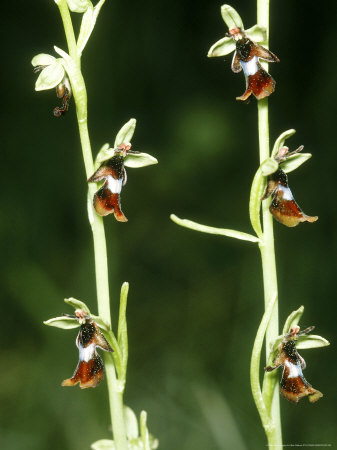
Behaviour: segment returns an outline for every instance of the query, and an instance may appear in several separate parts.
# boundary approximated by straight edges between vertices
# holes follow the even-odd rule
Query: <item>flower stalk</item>
[[[278,295],[277,276],[275,254],[273,223],[273,217],[269,211],[270,199],[267,199],[262,202],[262,212],[263,234],[262,242],[259,245],[262,263],[265,306],[266,312],[270,303],[274,302],[265,336],[266,342],[266,362],[270,352],[271,346],[279,334]],[[268,439],[269,446],[282,446],[282,433],[281,426],[280,405],[278,387],[278,377],[270,373],[265,376],[263,387],[263,399],[272,425],[264,428]],[[258,101],[258,128],[260,165],[270,156],[268,109],[268,97]],[[257,24],[266,29],[266,40],[264,44],[268,49],[269,37],[269,0],[257,0]],[[268,70],[268,63],[263,63],[265,70]]]
[[[94,171],[94,166],[89,135],[87,121],[87,96],[85,83],[81,72],[80,63],[80,58],[76,43],[72,22],[66,0],[58,0],[56,2],[60,12],[64,28],[68,46],[69,54],[74,64],[68,73],[72,87],[76,108],[77,118],[81,144],[84,163],[87,179]],[[107,253],[103,219],[94,213],[91,201],[88,204],[89,219],[92,231],[94,244],[96,282],[98,309],[99,316],[103,319],[109,330],[111,330],[111,320],[109,290]],[[110,353],[104,355],[106,377],[109,393],[110,410],[115,446],[117,450],[128,450],[124,420],[123,407],[123,392],[118,383],[113,357]],[[89,185],[89,198],[91,199],[97,189],[96,183]]]

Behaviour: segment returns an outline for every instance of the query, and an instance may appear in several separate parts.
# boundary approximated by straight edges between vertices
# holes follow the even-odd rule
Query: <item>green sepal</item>
[[[86,11],[89,6],[91,2],[88,0],[67,0],[68,5],[69,9],[73,12],[82,13]]]
[[[312,154],[308,153],[298,153],[287,157],[287,159],[286,160],[280,163],[280,167],[284,172],[289,173],[296,169],[312,157]]]
[[[236,45],[232,37],[224,37],[216,42],[216,43],[212,45],[208,52],[207,56],[210,57],[215,57],[224,56],[232,52],[236,49]]]
[[[101,148],[98,153],[96,159],[95,164],[95,168],[97,165],[97,167],[105,161],[111,159],[114,155],[114,149],[110,147],[109,143],[105,143]]]
[[[87,315],[91,315],[90,311],[87,305],[83,302],[74,298],[67,298],[63,300],[65,301],[65,303],[71,306],[76,310],[76,309],[83,310]]]
[[[225,236],[235,238],[241,240],[253,242],[259,242],[260,240],[258,237],[242,232],[230,229],[217,228],[203,225],[197,223],[186,219],[179,219],[176,215],[172,214],[170,216],[171,220],[181,226],[198,231],[206,233]]]
[[[257,43],[261,43],[266,42],[267,38],[267,31],[265,27],[262,27],[257,24],[252,27],[246,30],[245,29],[245,34],[246,34],[248,38]]]
[[[126,123],[123,126],[119,131],[116,136],[116,138],[114,144],[114,148],[118,148],[122,144],[131,142],[135,129],[136,125],[136,119],[132,118]]]
[[[237,11],[229,5],[225,4],[221,6],[221,14],[223,19],[228,27],[229,30],[236,28],[244,29],[243,23],[241,18]]]
[[[299,337],[296,345],[297,349],[304,349],[317,348],[324,347],[330,345],[330,342],[321,336],[317,335],[309,335],[305,336],[301,336]]]
[[[139,168],[159,163],[158,160],[152,156],[146,153],[135,153],[127,154],[124,160],[124,166],[132,168]],[[110,159],[114,156],[115,152],[115,148],[110,148],[108,142],[102,146],[96,158],[95,167]]]
[[[279,166],[278,162],[274,159],[272,158],[268,158],[260,165],[261,171],[263,176],[268,176],[274,173],[278,170]]]
[[[289,331],[291,327],[296,326],[297,326],[303,314],[304,310],[304,306],[302,305],[296,310],[291,313],[287,318],[284,325],[282,332],[283,335],[286,335]]]
[[[107,333],[111,332],[111,330],[109,326],[102,320],[100,316],[92,315],[91,316],[92,318],[96,323],[99,327],[101,329],[107,332]]]
[[[134,168],[138,168],[147,166],[155,164],[158,164],[158,160],[152,156],[146,153],[130,153],[132,154],[127,154],[124,160],[124,165],[127,167]]]
[[[94,450],[116,450],[116,448],[113,440],[105,439],[101,439],[91,444],[91,449]]]
[[[101,8],[105,2],[105,0],[100,0],[94,8],[93,5],[90,1],[87,9],[83,15],[81,25],[79,36],[77,42],[77,46],[79,54],[82,53],[93,30],[99,13]]]
[[[278,155],[280,148],[282,148],[284,145],[285,140],[288,139],[296,133],[296,130],[294,129],[289,129],[282,133],[276,140],[272,150],[271,157],[274,158]]]
[[[277,349],[279,345],[283,340],[285,335],[289,332],[290,328],[297,326],[303,314],[304,310],[304,306],[302,306],[294,311],[288,316],[286,320],[282,331],[282,335],[278,336],[274,341],[272,345],[271,352],[269,358],[269,362],[273,361],[273,356]],[[324,347],[330,345],[329,341],[322,337],[318,335],[305,335],[299,336],[296,342],[296,349],[304,349],[317,348]]]
[[[61,82],[65,75],[65,71],[60,59],[56,59],[53,63],[44,68],[39,75],[36,82],[35,87],[36,91],[46,90],[54,88]]]
[[[296,346],[297,350],[326,347],[330,345],[329,341],[321,336],[317,335],[306,335],[302,336],[300,335],[296,341]],[[283,341],[283,336],[278,336],[275,340],[273,345],[269,359],[269,363],[271,363],[279,345]]]
[[[137,418],[134,412],[130,407],[126,406],[125,405],[123,411],[124,415],[124,419],[126,435],[128,439],[128,440],[137,439],[139,436],[139,431]]]
[[[56,46],[54,46],[54,51],[62,57],[62,63],[69,77],[72,84],[77,85],[81,82],[81,78],[82,76],[77,64],[74,60],[70,55],[60,48]]]
[[[33,57],[32,61],[31,59],[31,63],[34,67],[37,66],[47,66],[52,64],[56,62],[56,58],[54,56],[47,54],[42,53]]]
[[[80,325],[77,319],[64,316],[60,316],[62,317],[58,317],[52,318],[43,322],[46,325],[55,327],[63,329],[71,329],[79,327]]]

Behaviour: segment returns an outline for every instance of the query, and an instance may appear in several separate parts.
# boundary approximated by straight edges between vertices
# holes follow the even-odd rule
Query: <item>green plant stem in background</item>
[[[87,179],[94,173],[94,166],[88,130],[87,123],[87,98],[86,89],[80,66],[80,57],[79,57],[72,23],[68,7],[66,0],[59,0],[57,4],[59,8],[65,32],[70,56],[76,64],[73,74],[69,74],[76,106],[77,117],[83,156]],[[94,212],[90,201],[89,208],[89,218],[93,235],[94,245],[96,280],[98,311],[99,315],[104,321],[110,330],[111,328],[111,322],[109,288],[107,254],[106,243],[103,219]],[[116,371],[111,353],[104,355],[107,382],[109,393],[110,409],[114,441],[116,450],[127,450],[128,448],[125,430],[123,407],[123,393],[116,377]],[[92,199],[97,187],[94,183],[89,186],[89,197]]]
[[[263,241],[259,246],[261,254],[263,274],[265,305],[265,310],[267,310],[268,306],[274,299],[275,294],[276,296],[275,302],[266,331],[266,357],[267,359],[270,351],[271,345],[279,333],[277,273],[276,268],[274,240],[273,225],[273,218],[269,211],[270,199],[262,201],[263,235]],[[277,374],[271,373],[266,373],[263,388],[263,397],[265,405],[271,421],[271,427],[265,427],[269,445],[282,446],[282,437],[279,396],[277,381]],[[259,141],[260,164],[270,156],[269,139],[268,106],[268,98],[258,101],[258,119]],[[257,0],[257,22],[259,26],[265,27],[267,32],[266,47],[268,47],[269,37],[269,0]]]

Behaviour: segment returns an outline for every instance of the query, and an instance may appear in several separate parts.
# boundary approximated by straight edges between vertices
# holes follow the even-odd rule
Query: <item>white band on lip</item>
[[[246,62],[240,60],[240,64],[246,76],[255,75],[258,70],[259,70],[258,61],[258,57],[256,56],[254,56],[251,60]]]
[[[79,352],[79,357],[80,361],[88,362],[89,361],[92,359],[95,353],[95,349],[96,345],[95,343],[91,343],[90,345],[84,348],[85,347],[80,347]]]
[[[118,194],[121,192],[123,179],[122,178],[118,179],[113,178],[111,175],[108,175],[106,179],[107,179],[108,183],[107,187],[112,193],[116,193]]]
[[[283,185],[279,184],[278,189],[278,190],[282,192],[282,198],[285,200],[290,201],[294,200],[294,199],[290,190],[288,187],[284,187]]]
[[[296,364],[292,363],[288,362],[290,361],[285,361],[285,366],[288,368],[289,372],[288,378],[296,378],[301,375],[301,371],[299,369]]]

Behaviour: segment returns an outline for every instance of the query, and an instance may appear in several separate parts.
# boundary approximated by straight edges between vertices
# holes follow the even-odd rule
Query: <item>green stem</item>
[[[259,246],[261,254],[263,274],[265,305],[265,311],[276,296],[276,299],[266,331],[266,360],[269,354],[272,343],[279,334],[277,273],[276,268],[274,240],[273,225],[273,218],[269,211],[270,199],[262,201],[263,237],[262,243]],[[265,428],[269,446],[270,445],[282,446],[282,435],[279,396],[277,379],[277,374],[271,373],[266,373],[263,389],[263,399],[272,424],[271,428]],[[259,140],[260,164],[270,156],[269,139],[268,104],[268,98],[258,101],[258,118]],[[257,0],[257,21],[258,25],[265,27],[267,32],[266,47],[268,47],[269,37],[269,0]],[[266,63],[264,68],[269,69]]]
[[[77,51],[76,41],[70,14],[66,0],[59,0],[57,4],[59,8],[65,31],[69,53],[75,64],[69,76],[76,105],[76,109],[81,145],[87,179],[94,173],[94,166],[87,123],[87,96],[85,84],[80,67],[80,58]],[[111,330],[111,320],[109,290],[108,269],[106,242],[103,219],[97,215],[93,209],[91,200],[97,188],[96,184],[89,184],[89,196],[88,209],[89,219],[93,235],[95,260],[96,284],[97,293],[98,311],[99,315]],[[123,408],[123,392],[116,376],[116,371],[112,355],[110,354],[104,354],[105,365],[105,369],[109,394],[110,410],[114,440],[115,446],[117,450],[127,450],[128,446],[126,437]]]

